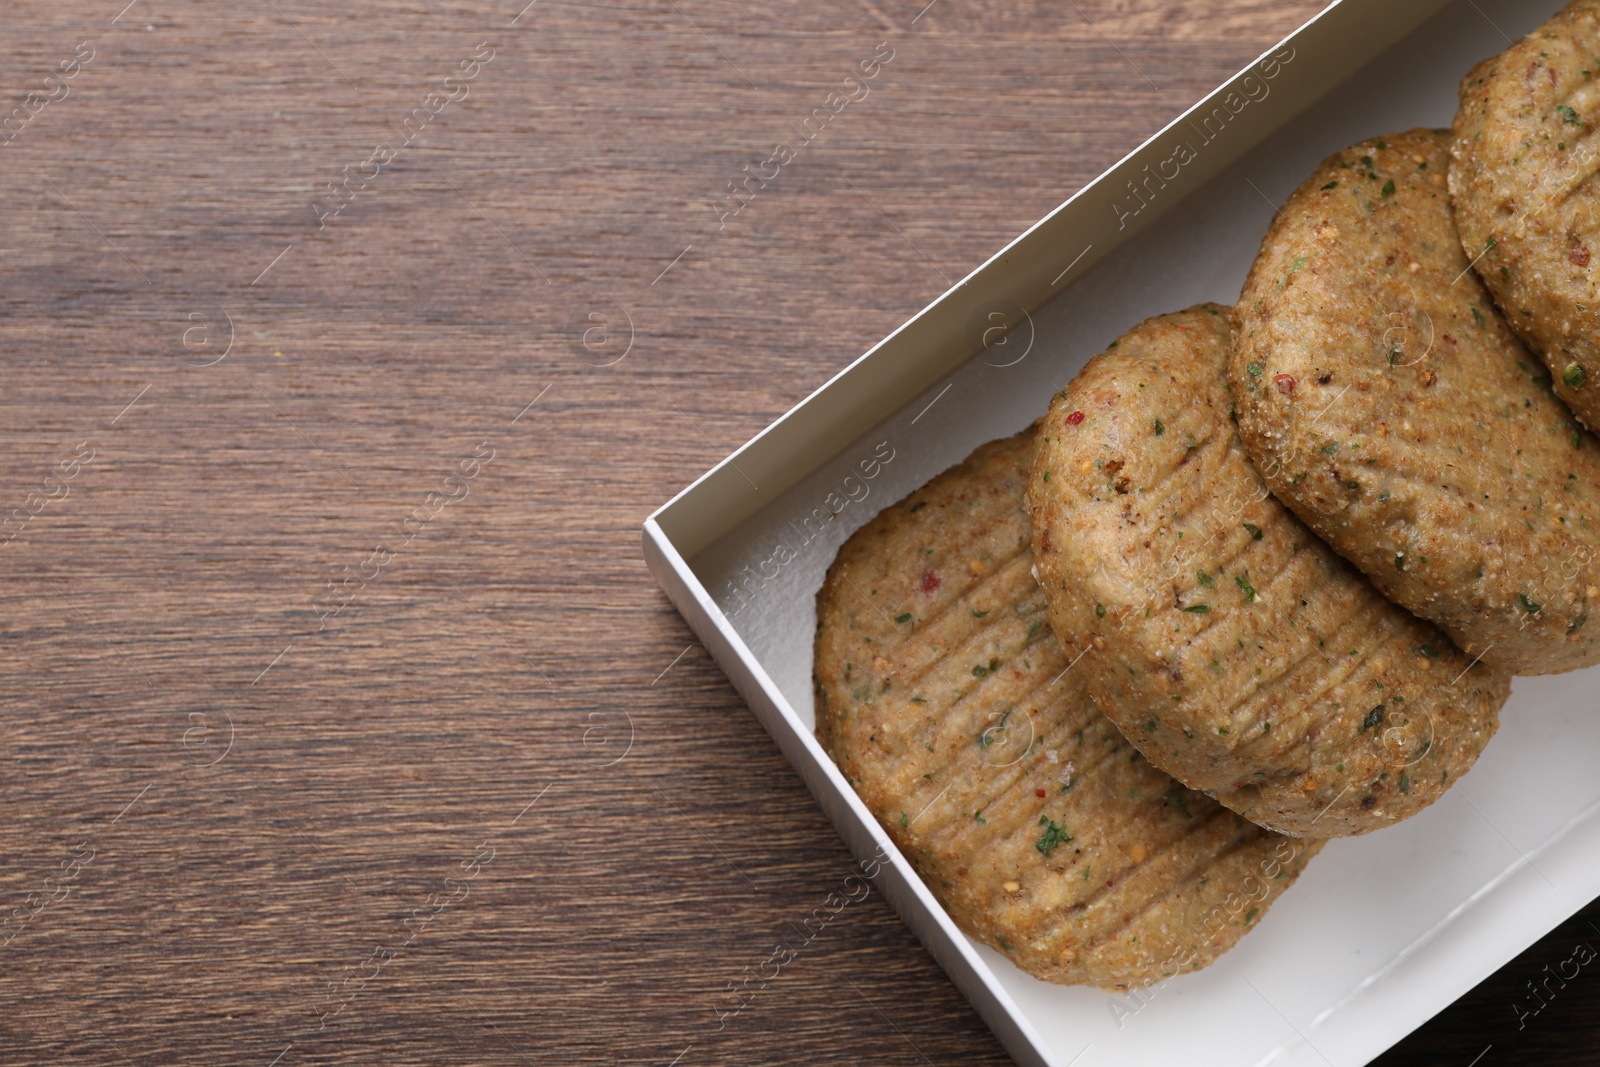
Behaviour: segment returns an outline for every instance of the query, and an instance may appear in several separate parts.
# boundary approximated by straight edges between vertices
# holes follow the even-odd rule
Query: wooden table
[[[761,7],[693,0],[622,4],[465,0],[315,4],[302,0],[9,0],[0,37],[12,121],[0,138],[0,371],[0,592],[4,598],[0,899],[11,917],[0,965],[0,1062],[55,1063],[1005,1063],[998,1044],[878,896],[850,906],[739,1016],[719,1023],[723,995],[843,879],[851,860],[811,799],[649,576],[638,543],[645,515],[1195,99],[1316,10],[1322,0],[1084,0],[1067,4],[870,0]],[[1522,982],[1593,934],[1577,919],[1382,1062],[1468,1064],[1593,1048],[1600,982],[1576,980],[1519,1034],[1512,1006]],[[735,216],[727,193],[880,46],[894,56],[817,138]]]

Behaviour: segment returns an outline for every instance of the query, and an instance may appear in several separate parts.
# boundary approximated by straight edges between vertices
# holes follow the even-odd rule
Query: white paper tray
[[[889,855],[876,884],[1021,1064],[1356,1065],[1367,1063],[1600,894],[1600,782],[1590,754],[1600,753],[1600,717],[1584,694],[1593,672],[1517,681],[1498,736],[1469,776],[1426,813],[1370,837],[1333,841],[1248,938],[1210,969],[1172,981],[1137,1000],[1038,982],[959,932],[900,856],[812,737],[811,672],[815,593],[840,543],[875,513],[987,441],[1025,427],[1086,360],[1140,319],[1206,300],[1233,302],[1275,208],[1326,154],[1363,138],[1417,126],[1449,126],[1464,72],[1555,13],[1559,0],[1347,0],[1333,5],[1254,65],[1073,198],[652,516],[644,526],[645,554],[658,580],[766,726],[857,856]],[[1143,205],[1128,192],[1130,179],[1146,189]]]

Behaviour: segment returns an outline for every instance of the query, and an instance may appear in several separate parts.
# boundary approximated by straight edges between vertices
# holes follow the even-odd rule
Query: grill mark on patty
[[[1238,716],[1240,712],[1255,706],[1279,700],[1282,686],[1301,681],[1297,676],[1309,666],[1326,677],[1325,669],[1314,666],[1318,660],[1326,661],[1325,651],[1331,647],[1335,657],[1348,660],[1342,653],[1351,645],[1341,645],[1324,635],[1319,645],[1307,628],[1293,627],[1295,634],[1302,635],[1297,649],[1285,650],[1280,646],[1272,650],[1279,668],[1226,706],[1230,716]],[[1347,588],[1339,598],[1346,610],[1333,618],[1328,634],[1334,636],[1344,633],[1354,620],[1380,618],[1388,612],[1388,602],[1383,602],[1369,589]],[[1293,689],[1290,702],[1312,706],[1300,689]],[[1306,560],[1303,570],[1315,572],[1322,560]],[[1325,609],[1335,602],[1334,598],[1323,595],[1318,602],[1319,608]],[[1368,635],[1363,642],[1370,648],[1377,643],[1378,638]],[[1253,713],[1247,724],[1253,727],[1259,720],[1259,714]],[[1332,684],[1341,676],[1334,673]]]
[[[1037,774],[1037,764],[1026,767],[1027,757],[1011,765],[994,765],[968,755],[961,762],[966,764],[951,778],[949,791],[936,791],[932,802],[947,810],[985,812],[987,824],[979,824],[969,817],[948,822],[943,830],[924,833],[925,844],[936,844],[948,851],[960,851],[974,840],[986,840],[1009,829],[1006,811],[1000,808],[1000,799],[1016,795],[1016,784]],[[1043,746],[1065,750],[1066,761],[1077,763],[1091,745],[1101,749],[1091,761],[1074,771],[1079,781],[1092,784],[1108,777],[1103,771],[1135,752],[1108,721],[1097,714],[1085,696],[1076,702],[1080,714],[1064,717],[1057,723],[1052,744],[1048,733]],[[1133,865],[1125,852],[1114,845],[1116,833],[1128,827],[1151,827],[1150,813],[1139,810],[1144,801],[1132,802],[1121,796],[1111,810],[1091,821],[1071,794],[1059,795],[1075,813],[1083,831],[1094,832],[1121,861],[1122,866],[1106,869],[1104,860],[1088,860],[1117,882],[1128,869],[1143,868],[1155,856]],[[1162,843],[1157,853],[1178,848],[1195,838],[1207,822],[1222,814],[1232,815],[1201,794],[1184,789],[1187,802],[1212,811],[1176,822],[1182,815],[1174,810],[1171,817],[1178,831]],[[1151,795],[1150,803],[1161,803],[1180,784],[1142,760],[1135,775]],[[974,744],[964,736],[962,725],[969,732],[984,720],[981,713],[961,715],[954,705],[939,718],[954,726],[957,743]],[[884,779],[928,763],[914,751],[905,759],[885,758]],[[1039,671],[1039,682],[1011,704],[1030,704],[1032,696],[1061,678]],[[1098,735],[1082,742],[1068,741],[1085,719]],[[1030,831],[1031,814],[1016,820],[1016,830]],[[918,816],[918,821],[939,813],[931,807]],[[1025,799],[1017,796],[1019,810],[1029,807]],[[970,702],[970,691],[953,704]],[[937,716],[941,702],[927,705]],[[1091,884],[1103,890],[1100,879]],[[1096,892],[1089,899],[1096,899],[1104,893]],[[981,768],[988,773],[973,774]]]
[[[1106,768],[1132,750],[1110,722],[1096,712],[1086,697],[1080,697],[1073,705],[1078,711],[1069,718],[1063,718],[1054,734],[1057,740],[1044,746],[1058,751],[1058,764],[1044,764],[1052,768],[1074,763],[1074,776],[1080,784],[1103,780]],[[969,741],[956,751],[967,751],[960,770],[951,778],[951,787],[957,791],[952,799],[966,798],[959,807],[963,809],[988,812],[988,803],[974,805],[974,800],[987,798],[988,802],[1010,789],[1009,785],[999,790],[981,789],[966,776],[982,768],[995,766],[972,754],[968,747],[974,742]],[[1141,763],[1139,776],[1146,781],[1151,795],[1165,797],[1178,782],[1146,763]],[[1039,759],[1025,759],[1014,765],[1021,768],[1016,778],[1029,777],[1038,773],[1041,767]],[[1064,798],[1070,807],[1074,793],[1059,793],[1059,775],[1052,774],[1046,799]],[[1083,741],[1068,740],[1080,730],[1091,735]],[[1091,716],[1091,721],[1081,728],[1076,724]],[[956,828],[968,830],[970,826]]]
[[[1187,871],[1174,886],[1163,892],[1148,894],[1141,900],[1134,898],[1127,909],[1116,908],[1113,902],[1120,896],[1128,896],[1141,879],[1117,880],[1114,887],[1104,887],[1085,905],[1089,910],[1098,905],[1121,913],[1121,920],[1103,928],[1084,944],[1085,951],[1106,946],[1115,941],[1125,932],[1140,924],[1157,908],[1181,898],[1185,889],[1198,883],[1200,869],[1214,870],[1226,864],[1228,859],[1243,848],[1258,843],[1265,832],[1255,828],[1241,840],[1236,837],[1220,851],[1207,851],[1199,840],[1201,832],[1210,833],[1218,818],[1231,822],[1239,817],[1220,807],[1203,828],[1198,826],[1193,833],[1172,842],[1171,846],[1148,858],[1142,866],[1150,864],[1152,860],[1180,854],[1185,845],[1198,844]],[[1179,913],[1185,928],[1192,927]],[[1126,886],[1124,893],[1117,893]]]
[[[1262,699],[1276,699],[1279,685],[1297,686],[1304,679],[1298,676],[1307,666],[1316,676],[1316,687],[1309,691],[1293,687],[1294,699],[1310,711],[1325,703],[1334,703],[1329,694],[1362,686],[1362,679],[1371,677],[1370,661],[1374,653],[1384,651],[1389,645],[1394,632],[1388,628],[1386,606],[1368,602],[1346,616],[1325,641],[1325,647],[1332,648],[1332,656],[1323,657],[1320,665],[1313,663],[1309,656],[1292,663],[1293,668],[1276,677],[1271,687],[1264,687],[1260,692]],[[1350,657],[1346,651],[1353,648],[1359,654]],[[1307,718],[1322,719],[1313,713]]]
[[[994,599],[1005,604],[989,611],[1011,611],[1014,603],[1037,602],[1040,613],[1044,612],[1044,599],[1031,575],[1031,553],[1025,545],[1018,553],[1009,557],[922,624],[913,620],[914,630],[892,651],[905,659],[914,659],[905,652],[927,650],[928,664],[900,684],[913,689],[938,668],[938,664],[951,658],[957,649],[966,646],[976,637],[992,631],[994,625],[971,615],[974,594],[1012,591]],[[967,617],[952,613],[956,607],[967,608]],[[943,624],[943,620],[951,618],[959,625]]]
[[[1226,438],[1221,441],[1222,449],[1218,448],[1218,435],[1215,424],[1206,421],[1195,446],[1187,452],[1189,464],[1197,458],[1201,461],[1198,469],[1178,471],[1188,465],[1183,462],[1143,472],[1148,478],[1144,493],[1137,495],[1138,507],[1146,513],[1161,513],[1179,490],[1193,483],[1206,484],[1216,477],[1220,468],[1226,461]],[[1137,392],[1137,382],[1132,390],[1122,388],[1123,383],[1140,377],[1170,379],[1172,375],[1147,360],[1129,359],[1124,373],[1119,373],[1115,381],[1118,402]],[[1099,483],[1090,481],[1096,472],[1075,476],[1074,481],[1085,489],[1085,496],[1101,507],[1120,509],[1126,505],[1127,499],[1120,495],[1099,496]],[[1204,494],[1188,494],[1190,502],[1186,509],[1176,511],[1168,521],[1174,528],[1180,526],[1194,513],[1211,502]],[[1128,462],[1138,463],[1139,456],[1137,447],[1118,448],[1118,456],[1109,462],[1120,463],[1119,472],[1126,471]],[[1093,406],[1099,394],[1105,391],[1102,387],[1075,399],[1084,406]],[[1167,432],[1190,429],[1179,421],[1186,414],[1181,412],[1173,415],[1173,425]]]

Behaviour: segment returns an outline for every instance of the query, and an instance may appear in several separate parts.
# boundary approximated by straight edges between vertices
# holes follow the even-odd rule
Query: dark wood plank
[[[1001,1049],[879,897],[850,906],[740,1016],[719,1024],[718,999],[843,880],[850,858],[774,748],[651,580],[638,553],[638,523],[653,508],[1320,5],[1319,0],[1041,3],[868,0],[754,8],[728,3],[393,2],[204,4],[196,0],[13,0],[0,39],[9,108],[75,55],[93,57],[0,150],[0,510],[38,508],[1,548],[3,757],[0,900],[15,920],[0,972],[0,1050],[6,1063],[644,1063],[1005,1062]],[[882,41],[895,55],[849,108],[737,217],[719,219],[725,186],[770,153]],[[1387,1063],[1514,1043],[1488,1011],[1446,1014]],[[1589,1048],[1600,990],[1576,981],[1538,1021],[1542,1051]],[[598,353],[578,343],[592,312],[617,328]],[[364,168],[340,212],[326,186]],[[1517,966],[1566,957],[1558,936]]]

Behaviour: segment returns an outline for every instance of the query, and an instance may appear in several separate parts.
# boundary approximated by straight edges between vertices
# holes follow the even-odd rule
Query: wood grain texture
[[[985,2],[869,0],[751,8],[718,0],[641,4],[136,0],[11,0],[0,33],[4,107],[38,108],[0,144],[0,509],[4,729],[0,733],[0,902],[13,922],[0,955],[0,1059],[7,1063],[251,1064],[1007,1062],[997,1044],[879,896],[851,905],[738,1016],[719,1025],[717,1000],[847,876],[851,860],[809,796],[648,575],[637,532],[647,513],[1319,6],[1320,0]],[[885,40],[894,60],[740,215],[719,219],[722,194]],[[1446,1014],[1384,1062],[1430,1063],[1536,1051],[1500,1001]],[[1577,980],[1526,1029],[1566,1063],[1593,1044],[1600,985]],[[1514,966],[1566,959],[1565,929]],[[92,53],[68,83],[45,82],[64,60]]]

